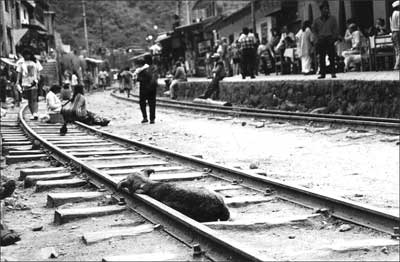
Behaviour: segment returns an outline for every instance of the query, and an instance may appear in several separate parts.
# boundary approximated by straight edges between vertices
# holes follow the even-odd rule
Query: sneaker
[[[144,119],[140,122],[143,123],[147,123],[148,121],[148,119]]]
[[[325,79],[325,75],[321,75],[317,78],[320,79]]]
[[[333,78],[337,78],[336,74],[332,74],[331,78],[332,77]]]
[[[150,124],[155,124],[155,121],[154,120],[150,120]]]
[[[38,120],[38,116],[33,116],[35,117],[30,118],[30,120],[36,120],[34,121]]]

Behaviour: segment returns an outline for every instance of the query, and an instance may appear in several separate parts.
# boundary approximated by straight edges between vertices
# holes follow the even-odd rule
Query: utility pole
[[[253,31],[254,35],[256,32],[256,26],[255,11],[255,0],[251,0],[251,19]]]
[[[180,23],[181,25],[182,23],[182,0],[178,0],[177,5],[177,11],[178,11],[177,13],[179,17]]]
[[[188,0],[186,0],[186,24],[190,24],[191,22],[191,12],[190,1]]]
[[[86,15],[85,4],[85,0],[82,0],[83,17],[84,28],[84,32],[85,42],[87,52],[87,56],[91,55],[90,54],[88,39],[87,25],[86,20]]]
[[[104,16],[100,15],[100,20],[101,30],[101,34],[102,48],[104,45],[104,38],[103,23],[103,17]]]

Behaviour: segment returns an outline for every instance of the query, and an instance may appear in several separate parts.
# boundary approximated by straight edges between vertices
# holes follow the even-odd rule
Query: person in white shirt
[[[22,89],[28,101],[28,106],[33,117],[32,121],[33,120],[38,120],[38,84],[40,76],[40,72],[43,68],[40,63],[36,59],[34,55],[28,50],[23,51],[23,56],[25,60],[20,62],[17,67],[18,76],[17,79],[17,83],[21,83]]]
[[[72,93],[74,90],[75,86],[77,86],[79,84],[78,77],[76,72],[73,72],[71,76],[71,81]]]
[[[363,46],[363,42],[364,37],[360,30],[359,30],[357,25],[353,23],[349,27],[349,31],[351,35],[351,42],[352,44],[350,49],[348,50],[343,51],[342,55],[344,58],[345,67],[345,71],[349,71],[350,67],[354,67],[354,68],[358,67],[361,62],[361,50]]]
[[[312,73],[311,65],[312,63],[312,58],[311,58],[313,47],[312,42],[313,44],[313,35],[311,31],[311,22],[309,21],[305,21],[301,30],[297,33],[296,38],[298,41],[298,55],[301,59],[301,61],[302,73],[307,75]]]
[[[391,17],[390,22],[392,34],[392,39],[395,51],[396,60],[394,68],[394,70],[400,70],[400,1],[395,1],[392,5],[394,10]]]
[[[61,88],[59,85],[52,85],[50,89],[46,96],[47,113],[49,114],[53,114],[60,113],[62,105],[60,100],[57,96],[56,94],[57,94],[60,92]]]
[[[284,50],[286,47],[287,49],[286,42],[290,39],[293,43],[295,40],[295,35],[291,32],[289,32],[287,26],[283,26],[281,32],[281,37],[279,42],[275,48],[274,52],[279,52],[279,50]]]
[[[58,85],[55,85],[51,86],[46,96],[46,102],[47,110],[46,114],[41,116],[40,119],[43,122],[52,123],[63,122],[61,118],[60,112],[62,107],[62,103],[57,95],[58,94],[60,93],[61,87]]]

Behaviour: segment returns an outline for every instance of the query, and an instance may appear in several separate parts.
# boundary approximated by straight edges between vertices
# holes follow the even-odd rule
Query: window
[[[5,11],[8,12],[9,12],[9,2],[8,1],[10,0],[4,0],[5,2],[4,1],[5,7]]]
[[[15,10],[16,14],[16,19],[19,20],[20,20],[20,8],[18,3],[16,3],[16,12]]]

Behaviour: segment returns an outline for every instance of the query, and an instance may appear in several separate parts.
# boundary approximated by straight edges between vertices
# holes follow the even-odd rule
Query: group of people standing
[[[364,31],[359,27],[354,19],[348,19],[347,24],[347,29],[344,36],[340,35],[336,18],[330,14],[329,1],[321,1],[320,8],[321,15],[313,21],[304,21],[296,34],[289,31],[287,26],[283,26],[280,31],[276,28],[271,29],[272,38],[269,42],[264,36],[260,41],[258,34],[245,27],[237,40],[230,39],[230,44],[224,37],[216,41],[216,47],[206,54],[206,73],[208,78],[212,78],[212,70],[214,61],[211,57],[214,53],[218,53],[225,67],[226,75],[231,76],[241,73],[243,80],[247,77],[254,78],[260,71],[267,75],[276,70],[275,64],[279,63],[279,70],[285,74],[298,66],[294,59],[299,58],[301,66],[298,70],[305,75],[315,74],[319,66],[319,79],[323,79],[329,71],[335,79],[338,68],[345,71],[358,70],[362,61],[362,55],[368,46],[367,37],[372,36],[387,34],[384,19],[378,19],[375,26]],[[396,53],[394,69],[399,69],[400,63],[399,38],[399,0],[392,4],[394,11],[390,19],[390,26],[393,44]],[[328,56],[329,68],[327,68],[326,56]],[[314,57],[318,57],[315,62]]]

